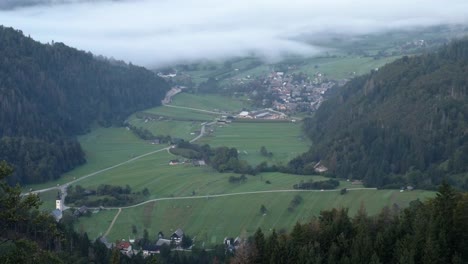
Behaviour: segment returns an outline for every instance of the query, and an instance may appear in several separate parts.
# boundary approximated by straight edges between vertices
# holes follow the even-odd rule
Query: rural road
[[[176,95],[182,91],[182,89],[178,88],[173,88],[167,92],[165,98],[161,101],[162,105],[169,107],[176,108],[192,110],[196,111],[209,113],[214,114],[224,114],[220,112],[217,112],[201,109],[187,107],[170,105],[169,103],[172,102],[172,97]]]
[[[32,194],[37,194],[53,190],[60,190],[61,194],[62,202],[64,210],[68,209],[64,202],[65,198],[67,194],[67,190],[68,186],[76,183],[85,179],[92,177],[96,175],[116,168],[131,162],[156,153],[164,151],[169,151],[170,147],[171,148],[175,146],[173,145],[167,147],[146,153],[135,157],[125,161],[109,167],[99,170],[76,179],[58,186],[51,187],[24,193],[21,195]],[[199,135],[191,140],[190,139],[190,144],[201,138],[205,133],[205,126],[214,124],[214,122],[208,123],[204,122],[202,125]]]
[[[168,107],[184,109],[192,110],[200,112],[205,112],[207,113],[221,115],[226,113],[219,112],[216,112],[207,110],[194,108],[188,107],[178,106],[166,104],[163,105],[167,107]]]
[[[119,210],[104,235],[105,236],[109,234],[122,209],[128,209],[136,207],[150,203],[159,201],[182,200],[192,199],[215,198],[232,196],[247,195],[257,194],[272,193],[278,193],[301,192],[336,192],[341,191],[340,189],[326,190],[304,190],[287,189],[283,190],[276,190],[258,191],[244,192],[221,194],[210,195],[192,196],[172,197],[158,198],[145,201],[134,205],[121,207],[110,207],[88,208],[92,209]],[[377,190],[377,188],[349,188],[348,191],[371,190]]]
[[[116,210],[127,209],[137,207],[148,203],[160,201],[177,200],[196,199],[209,198],[213,198],[233,196],[246,195],[253,194],[276,193],[302,192],[337,192],[341,191],[340,189],[326,190],[306,190],[286,189],[281,190],[270,190],[262,191],[240,192],[236,193],[216,194],[212,195],[190,196],[172,197],[158,198],[149,200],[133,205],[121,207],[110,207],[88,208],[91,209],[101,209]],[[377,188],[347,188],[347,191],[370,190],[377,190]]]
[[[165,151],[172,147],[173,146],[171,146],[164,148],[160,149],[140,155],[120,163],[94,172],[86,175],[79,178],[63,184],[59,186],[55,186],[43,189],[33,191],[27,193],[35,193],[33,194],[50,191],[55,189],[59,189],[62,190],[63,188],[67,188],[69,184],[70,185],[76,183],[85,179],[96,175],[104,172],[118,167],[131,162],[147,156],[163,151]]]
[[[113,219],[110,225],[107,230],[104,234],[103,236],[106,237],[109,233],[113,227],[114,224],[122,210],[121,209],[120,207],[117,213]]]

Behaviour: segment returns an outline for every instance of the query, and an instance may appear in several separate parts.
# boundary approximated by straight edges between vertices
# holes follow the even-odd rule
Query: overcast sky
[[[468,24],[468,0],[283,0],[279,1],[243,0],[137,0],[127,1],[85,0],[0,0],[6,3],[45,3],[33,6],[21,7],[0,11],[0,24],[20,29],[26,34],[42,42],[57,41],[81,49],[150,67],[203,59],[218,59],[254,53],[269,58],[278,58],[286,54],[294,54],[312,56],[324,48],[309,45],[294,38],[300,35],[314,36],[328,32],[351,35],[384,31],[397,28],[404,29],[420,26],[429,26],[443,24]]]

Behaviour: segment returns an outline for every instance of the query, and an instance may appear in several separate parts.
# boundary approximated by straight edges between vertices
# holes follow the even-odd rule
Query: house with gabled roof
[[[125,254],[129,254],[132,250],[132,246],[130,242],[126,241],[122,241],[116,245],[116,248],[121,251],[121,252]]]
[[[170,239],[174,241],[177,244],[179,244],[181,241],[184,234],[183,230],[179,228],[170,236]]]

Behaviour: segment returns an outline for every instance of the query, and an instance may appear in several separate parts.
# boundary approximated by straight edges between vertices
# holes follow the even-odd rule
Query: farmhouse
[[[132,250],[132,246],[130,242],[124,241],[121,242],[116,245],[116,247],[119,251],[120,249],[120,252],[128,255],[131,254]]]
[[[251,120],[252,116],[250,116],[248,111],[243,111],[239,113],[238,116],[240,118],[250,118]]]
[[[85,206],[83,206],[78,209],[74,211],[73,215],[76,217],[82,216],[83,215],[87,213],[88,212],[88,208]]]
[[[173,160],[170,160],[169,165],[176,165],[180,163],[181,162],[177,159]]]
[[[146,245],[142,247],[142,252],[144,257],[147,257],[152,255],[160,253],[159,252],[159,248],[154,244],[150,244],[152,245]]]
[[[184,234],[183,230],[179,228],[171,235],[170,239],[171,238],[176,244],[179,244],[181,241]]]
[[[320,160],[314,167],[314,170],[319,173],[322,173],[328,171],[328,168],[321,164]]]

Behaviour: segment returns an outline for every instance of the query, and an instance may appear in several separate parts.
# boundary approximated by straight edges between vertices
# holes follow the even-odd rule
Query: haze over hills
[[[38,3],[33,6],[4,11],[0,11],[0,23],[20,29],[37,40],[43,42],[59,41],[71,46],[109,57],[113,57],[148,67],[168,66],[178,63],[189,63],[201,60],[222,60],[238,56],[256,55],[267,61],[277,61],[290,55],[298,55],[304,57],[317,56],[329,50],[331,46],[323,45],[320,40],[324,37],[340,35],[348,39],[367,34],[380,33],[396,30],[409,30],[431,26],[467,24],[468,3],[463,0],[451,0],[442,2],[437,0],[409,2],[404,0],[384,1],[371,1],[367,0],[351,1],[336,0],[320,1],[296,0],[292,2],[255,0],[231,1],[202,0],[198,1],[178,0],[170,1],[150,0],[118,1],[102,0],[98,1],[78,0],[25,0],[14,3]]]
[[[301,165],[313,161],[319,161],[330,169],[330,172],[339,177],[364,180],[370,186],[400,187],[410,184],[423,188],[431,188],[439,184],[444,178],[448,178],[450,182],[464,189],[468,189],[468,140],[467,136],[468,120],[467,96],[468,88],[468,40],[454,42],[442,48],[438,52],[412,57],[405,57],[368,74],[354,79],[340,90],[337,95],[323,104],[312,118],[305,121],[305,129],[315,144],[309,152],[293,162],[300,169]]]
[[[114,124],[120,125],[127,116],[136,111],[159,105],[169,87],[167,83],[152,72],[140,67],[98,59],[91,54],[68,47],[60,42],[49,45],[41,44],[10,28],[0,27],[0,96],[1,100],[0,123],[0,159],[6,160],[14,165],[16,170],[11,182],[36,183],[57,178],[61,174],[85,162],[84,154],[75,138],[76,135],[86,133],[93,122],[106,126]]]

